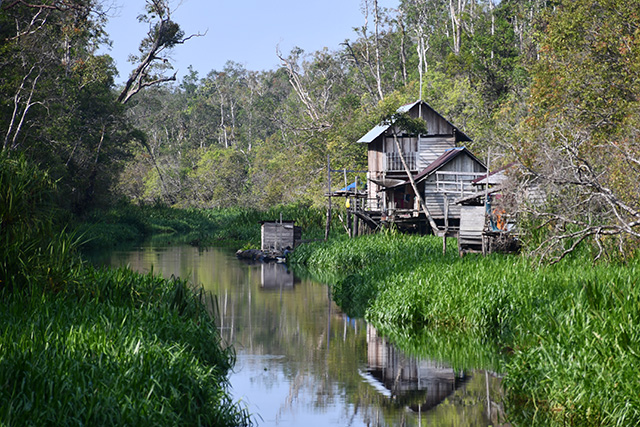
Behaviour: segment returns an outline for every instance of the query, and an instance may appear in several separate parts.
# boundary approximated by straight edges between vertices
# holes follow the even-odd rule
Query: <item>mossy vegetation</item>
[[[604,263],[592,265],[588,256],[576,255],[562,263],[551,266],[540,266],[526,257],[495,255],[485,257],[470,255],[459,258],[453,249],[443,255],[441,239],[387,233],[353,239],[334,240],[326,244],[310,244],[296,250],[291,262],[330,281],[335,299],[351,315],[362,315],[406,350],[444,358],[459,366],[492,368],[506,373],[507,413],[516,425],[637,425],[640,421],[640,387],[637,373],[640,368],[640,292],[637,285],[639,263],[636,258],[625,264]]]

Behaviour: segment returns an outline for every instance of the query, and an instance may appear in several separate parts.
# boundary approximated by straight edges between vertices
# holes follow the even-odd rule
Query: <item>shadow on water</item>
[[[236,349],[237,361],[230,379],[233,396],[247,406],[258,425],[297,426],[341,425],[346,426],[477,426],[500,425],[502,392],[500,377],[487,371],[455,369],[446,363],[427,358],[405,355],[362,320],[349,318],[331,301],[328,286],[296,277],[282,264],[251,263],[237,260],[231,251],[216,249],[201,249],[186,245],[168,247],[147,245],[133,250],[118,250],[105,255],[96,262],[116,266],[127,265],[140,272],[153,271],[168,277],[172,275],[189,278],[217,296],[221,337]]]

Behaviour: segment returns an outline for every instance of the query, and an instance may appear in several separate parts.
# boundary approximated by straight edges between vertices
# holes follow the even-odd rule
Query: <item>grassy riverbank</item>
[[[0,424],[41,425],[246,425],[249,416],[228,397],[227,372],[234,364],[234,353],[222,345],[214,320],[207,311],[201,295],[179,279],[170,281],[148,275],[142,276],[127,270],[98,270],[86,267],[79,270],[65,289],[57,292],[16,292],[4,295],[0,315],[3,330],[0,339],[0,401]]]
[[[192,289],[186,282],[140,275],[128,270],[97,270],[82,263],[76,253],[77,239],[65,231],[63,225],[68,215],[55,209],[56,185],[48,175],[22,159],[3,156],[0,160],[0,323],[0,425],[243,425],[248,423],[248,413],[230,400],[227,388],[227,374],[234,361],[233,350],[223,347],[209,305],[201,293]]]
[[[506,373],[507,412],[517,425],[637,425],[640,421],[640,291],[636,284],[640,275],[640,263],[635,260],[626,265],[601,264],[594,266],[588,260],[577,257],[555,266],[539,267],[523,257],[493,255],[485,258],[473,255],[459,258],[453,250],[442,256],[441,239],[399,235],[390,233],[349,240],[341,239],[324,244],[310,244],[297,249],[291,261],[332,283],[334,298],[350,315],[361,315],[408,350],[421,348],[433,356],[447,358],[448,350],[461,363],[469,363],[464,356],[473,355],[471,363],[490,364]],[[463,341],[473,346],[473,350],[461,349]]]
[[[78,234],[82,235],[85,242],[84,246],[87,250],[112,247],[124,244],[138,243],[150,238],[160,243],[170,244],[179,243],[188,243],[198,246],[232,246],[238,248],[260,248],[260,221],[280,220],[281,215],[284,220],[292,220],[303,229],[303,239],[319,239],[324,237],[325,212],[319,209],[299,204],[277,206],[266,210],[243,208],[205,209],[178,209],[161,206],[139,206],[128,204],[124,204],[105,210],[93,211],[75,226]]]

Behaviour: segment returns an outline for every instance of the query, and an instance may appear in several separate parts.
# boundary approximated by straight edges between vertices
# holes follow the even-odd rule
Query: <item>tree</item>
[[[541,59],[533,71],[531,114],[522,136],[522,142],[513,148],[527,169],[527,176],[535,180],[546,196],[546,203],[531,204],[528,209],[540,222],[540,229],[544,234],[537,246],[537,253],[555,262],[573,251],[584,241],[591,240],[597,249],[595,259],[616,248],[623,257],[640,243],[640,147],[638,143],[640,118],[640,40],[639,1],[598,0],[563,1],[554,11],[549,11],[541,41]]]
[[[139,65],[132,71],[117,100],[125,105],[135,94],[144,88],[163,83],[176,80],[176,73],[169,76],[163,73],[168,69],[173,69],[167,56],[176,45],[182,44],[191,38],[202,34],[194,34],[186,36],[177,23],[171,19],[171,12],[168,0],[147,0],[145,9],[146,13],[139,16],[137,20],[149,24],[149,30],[146,37],[142,41],[139,48],[139,54],[130,56],[130,61]]]
[[[111,57],[95,55],[97,45],[104,41],[104,15],[99,3],[89,0],[61,0],[49,2],[14,1],[4,5],[0,12],[0,38],[2,85],[0,109],[0,121],[3,134],[2,151],[24,153],[29,160],[51,171],[52,176],[59,181],[61,199],[67,207],[80,211],[107,194],[118,163],[123,157],[129,132],[122,107],[117,105],[112,91],[115,72]]]

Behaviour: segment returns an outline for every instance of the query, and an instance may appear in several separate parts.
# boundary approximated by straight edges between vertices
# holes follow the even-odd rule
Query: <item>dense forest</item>
[[[60,189],[59,205],[77,215],[123,200],[144,204],[157,203],[179,207],[267,207],[280,203],[299,202],[322,205],[328,155],[334,168],[366,169],[366,149],[354,142],[386,114],[421,97],[474,140],[470,148],[483,159],[490,149],[493,166],[517,160],[523,167],[516,178],[519,185],[534,180],[546,190],[547,202],[526,208],[535,215],[531,226],[543,231],[533,248],[556,257],[588,238],[601,253],[630,253],[640,239],[640,150],[638,146],[640,63],[640,3],[636,0],[400,0],[396,9],[380,8],[376,0],[362,0],[362,24],[336,50],[279,52],[280,69],[256,72],[232,62],[203,76],[194,70],[178,82],[166,54],[191,38],[172,20],[169,0],[146,0],[146,13],[138,18],[149,25],[148,36],[141,40],[125,85],[115,85],[116,70],[109,55],[98,54],[98,48],[109,41],[104,27],[108,17],[100,0],[16,0],[2,2],[0,12],[0,124],[3,156],[22,156],[49,173]]]

